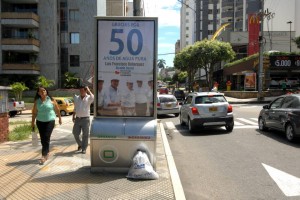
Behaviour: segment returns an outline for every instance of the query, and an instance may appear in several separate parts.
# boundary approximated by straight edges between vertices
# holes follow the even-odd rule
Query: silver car
[[[179,114],[179,104],[175,96],[170,94],[162,94],[157,96],[157,115],[174,114],[176,118]]]
[[[227,101],[222,93],[214,92],[203,92],[197,93],[198,92],[189,94],[183,103],[180,110],[180,124],[183,125],[187,124],[190,132],[194,132],[197,126],[201,128],[211,126],[225,126],[226,130],[229,132],[233,131],[234,123],[233,110],[231,105]]]

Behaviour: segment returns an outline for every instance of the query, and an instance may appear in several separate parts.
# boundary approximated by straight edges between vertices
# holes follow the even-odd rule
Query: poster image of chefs
[[[156,56],[157,18],[139,18],[117,17],[99,17],[97,20],[97,65],[96,69],[97,73],[97,82],[96,86],[97,90],[97,100],[95,103],[97,112],[96,116],[123,117],[154,117],[154,106],[156,95],[155,88]]]

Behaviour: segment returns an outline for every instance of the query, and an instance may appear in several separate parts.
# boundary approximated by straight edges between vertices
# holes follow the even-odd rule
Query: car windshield
[[[226,102],[226,99],[222,96],[218,95],[220,96],[200,96],[195,98],[195,104],[206,104],[213,103]]]
[[[172,102],[176,102],[176,99],[173,97],[159,97],[161,103]]]

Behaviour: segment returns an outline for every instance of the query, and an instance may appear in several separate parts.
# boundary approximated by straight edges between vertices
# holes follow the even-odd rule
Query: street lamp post
[[[291,51],[291,39],[292,41],[291,36],[291,27],[292,21],[288,21],[287,24],[290,24],[290,53]]]

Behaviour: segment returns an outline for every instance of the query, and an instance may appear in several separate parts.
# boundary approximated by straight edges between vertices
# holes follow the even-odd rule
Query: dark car
[[[286,137],[288,141],[294,141],[298,137],[300,137],[300,94],[291,94],[287,95],[284,95],[277,98],[268,105],[264,105],[262,110],[260,112],[258,119],[258,123],[260,131],[266,131],[269,129],[274,129],[285,132]]]
[[[178,100],[184,100],[185,98],[185,94],[183,90],[175,90],[173,93],[173,94],[176,98]]]

